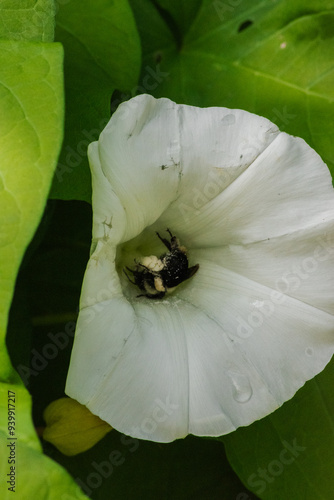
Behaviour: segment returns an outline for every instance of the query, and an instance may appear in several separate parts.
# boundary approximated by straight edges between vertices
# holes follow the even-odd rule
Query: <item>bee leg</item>
[[[131,283],[135,285],[136,285],[136,282],[131,279],[126,272],[124,268],[123,271],[125,275],[129,281]],[[128,267],[126,267],[127,270],[133,273],[133,270]]]
[[[174,236],[168,227],[166,230],[169,234],[171,238],[170,243],[170,251],[174,251],[173,250],[178,248],[185,253],[186,253],[186,248],[184,247],[180,247],[180,243],[178,239],[175,235]]]
[[[156,233],[157,235],[160,240],[162,241],[169,251],[171,251],[172,250],[171,243],[166,239],[160,236],[160,235],[157,231]],[[172,234],[169,231],[168,229],[169,234]]]
[[[186,280],[187,279],[188,279],[192,277],[198,270],[199,268],[199,264],[196,265],[189,268],[188,267],[187,276]]]
[[[145,269],[150,272],[150,269],[144,265],[138,262],[137,264],[136,262],[137,266],[139,266]]]

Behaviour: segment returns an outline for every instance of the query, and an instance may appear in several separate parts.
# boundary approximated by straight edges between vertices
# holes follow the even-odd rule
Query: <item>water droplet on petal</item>
[[[305,351],[306,355],[311,356],[313,355],[313,349],[311,348],[306,348]]]
[[[241,403],[245,403],[249,401],[252,396],[253,392],[250,382],[247,376],[237,372],[233,371],[228,371],[227,373],[232,383],[232,387],[233,397],[237,402]]]
[[[232,114],[226,114],[221,121],[224,126],[226,125],[228,126],[234,124],[236,121],[236,119],[234,115]]]
[[[251,301],[251,304],[253,307],[261,309],[264,305],[264,301],[260,300],[254,300],[256,301]]]

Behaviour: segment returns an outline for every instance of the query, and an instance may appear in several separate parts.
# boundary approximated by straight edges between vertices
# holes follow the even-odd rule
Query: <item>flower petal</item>
[[[91,168],[92,182],[92,193],[93,215],[93,226],[92,235],[94,244],[100,239],[109,239],[117,242],[123,234],[126,221],[126,216],[124,208],[121,203],[106,177],[101,164],[99,154],[99,149],[98,142],[94,142],[89,145],[89,154],[90,164],[95,166]],[[109,236],[112,228],[112,238]]]
[[[328,169],[319,156],[301,139],[280,133],[246,170],[225,189],[198,209],[189,210],[184,217],[180,217],[182,211],[177,205],[183,201],[180,197],[164,214],[159,223],[164,224],[167,220],[175,232],[181,233],[190,246],[210,247],[231,244],[245,244],[287,234],[316,225],[334,218],[334,198],[330,175]],[[205,192],[205,184],[201,189]]]
[[[84,321],[83,316],[79,317],[78,327],[80,332],[76,339],[66,387],[66,392],[90,409],[95,414],[108,422],[112,419],[115,429],[138,438],[167,442],[179,437],[184,437],[188,432],[188,369],[186,345],[180,326],[177,309],[171,313],[164,303],[140,304],[135,312],[125,299],[114,299],[100,305],[99,311],[88,321]],[[90,315],[95,310],[88,308]]]
[[[230,245],[223,247],[193,250],[191,256],[193,261],[200,262],[204,259],[230,270],[257,283],[262,284],[272,289],[273,296],[279,300],[282,294],[292,297],[334,315],[333,287],[334,279],[334,220],[320,224],[289,234],[245,245]]]
[[[167,99],[156,100],[148,95],[141,95],[121,105],[115,113],[101,134],[99,140],[91,145],[88,152],[93,173],[96,168],[102,170],[105,177],[110,183],[110,191],[116,194],[120,205],[124,210],[126,220],[122,221],[123,227],[123,233],[118,241],[125,241],[135,237],[148,225],[152,224],[173,200],[178,187],[180,171],[180,140],[178,114],[178,108],[176,104]],[[111,212],[116,223],[119,208],[114,212],[112,202],[105,204],[104,199],[100,199],[99,192],[92,188],[96,193],[94,200],[94,213],[96,205],[99,209],[98,222],[103,223],[105,218],[104,210],[112,205]]]
[[[191,235],[197,232],[196,223],[204,208],[208,205],[239,177],[268,147],[280,132],[276,126],[267,119],[242,110],[213,107],[209,108],[201,108],[179,105],[179,114],[182,154],[181,160],[182,174],[178,191],[178,195],[168,209],[162,216],[160,222],[163,226],[165,219],[173,226],[174,230],[179,232],[186,227],[191,227]]]
[[[203,203],[216,196],[235,180],[269,145],[279,132],[276,126],[266,119],[242,110],[232,110],[225,108],[200,108],[178,105],[168,99],[155,99],[148,95],[141,95],[119,106],[101,135],[99,141],[91,144],[88,152],[93,175],[93,205],[97,206],[94,228],[106,223],[105,209],[114,214],[112,219],[120,225],[118,214],[126,207],[122,220],[124,231],[121,242],[133,238],[162,215],[168,206],[172,204],[168,217],[172,221],[180,222],[180,215],[187,218],[189,210],[196,216]],[[94,184],[95,170],[99,171],[99,179],[109,179],[111,198],[105,203],[105,196],[97,195],[103,183]],[[105,227],[92,233],[95,238],[105,235]],[[197,187],[204,187],[203,194]],[[118,237],[112,234],[113,241]],[[104,185],[104,191],[109,190]]]
[[[203,426],[190,412],[190,432],[208,435],[210,431],[214,433],[214,413],[209,412],[216,404],[217,422],[217,432],[223,428],[218,419],[219,415],[227,414],[234,426],[247,425],[252,421],[268,414],[292,397],[297,390],[308,380],[317,374],[329,361],[334,351],[333,335],[334,316],[290,297],[275,293],[266,287],[219,266],[212,262],[203,260],[195,281],[191,282],[186,290],[182,290],[178,296],[194,306],[194,310],[202,311],[221,328],[220,334],[217,328],[208,327],[207,336],[209,340],[193,335],[189,346],[189,358],[197,369],[204,371],[198,378],[203,381],[197,397],[198,403],[202,398]],[[240,405],[231,404],[231,395],[234,390],[234,400]],[[195,378],[190,374],[189,378],[192,382]],[[221,412],[217,411],[221,403]]]
[[[85,324],[79,319],[79,334],[76,338],[75,354],[72,358],[66,391],[104,420],[113,422],[113,427],[120,431],[138,438],[165,442],[184,437],[190,432],[202,435],[220,435],[232,431],[239,425],[244,425],[255,419],[264,406],[268,409],[268,393],[255,369],[247,371],[253,382],[259,379],[259,389],[253,402],[257,409],[262,399],[261,410],[254,411],[252,408],[244,414],[240,413],[240,403],[235,398],[235,388],[230,378],[244,365],[243,355],[239,353],[232,360],[221,328],[214,321],[210,321],[203,312],[182,301],[139,304],[136,308],[136,319],[130,313],[125,302],[115,300],[101,304],[98,315]],[[128,334],[122,341],[105,325],[121,323]],[[277,403],[269,393],[270,408],[277,408]],[[98,336],[92,337],[92,329]],[[96,364],[97,355],[99,360],[98,368]]]
[[[329,360],[333,350],[333,337],[334,317],[289,297],[282,303],[274,303],[270,290],[211,263],[202,262],[198,278],[190,291],[180,293],[178,298],[167,301],[138,303],[134,309],[123,299],[115,299],[99,304],[98,315],[89,307],[90,321],[82,315],[79,319],[75,350],[72,358],[66,392],[89,408],[102,419],[113,423],[113,428],[138,438],[166,442],[185,436],[189,433],[212,436],[224,434],[264,416],[273,411],[289,398],[309,379],[319,372]],[[112,331],[117,325],[123,325],[120,330]]]

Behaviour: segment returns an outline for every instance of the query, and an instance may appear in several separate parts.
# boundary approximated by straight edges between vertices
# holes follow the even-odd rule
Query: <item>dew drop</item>
[[[227,373],[232,383],[232,389],[233,397],[237,402],[242,403],[246,403],[251,399],[253,392],[250,382],[247,376],[234,371],[228,371]]]
[[[307,356],[312,356],[313,354],[313,349],[311,348],[307,348],[306,347],[305,352]]]
[[[236,121],[235,115],[234,115],[230,113],[224,116],[221,121],[224,126],[226,126],[233,125]]]
[[[264,305],[264,301],[260,300],[254,300],[256,301],[251,301],[251,305],[256,308],[261,309]]]

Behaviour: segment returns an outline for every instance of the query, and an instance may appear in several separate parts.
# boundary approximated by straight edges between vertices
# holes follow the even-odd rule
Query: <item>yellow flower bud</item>
[[[63,455],[72,456],[81,453],[91,448],[109,432],[113,429],[111,426],[89,411],[85,406],[70,398],[61,398],[52,402],[44,411],[44,418],[46,423],[46,427],[43,434],[43,438],[54,445]]]

